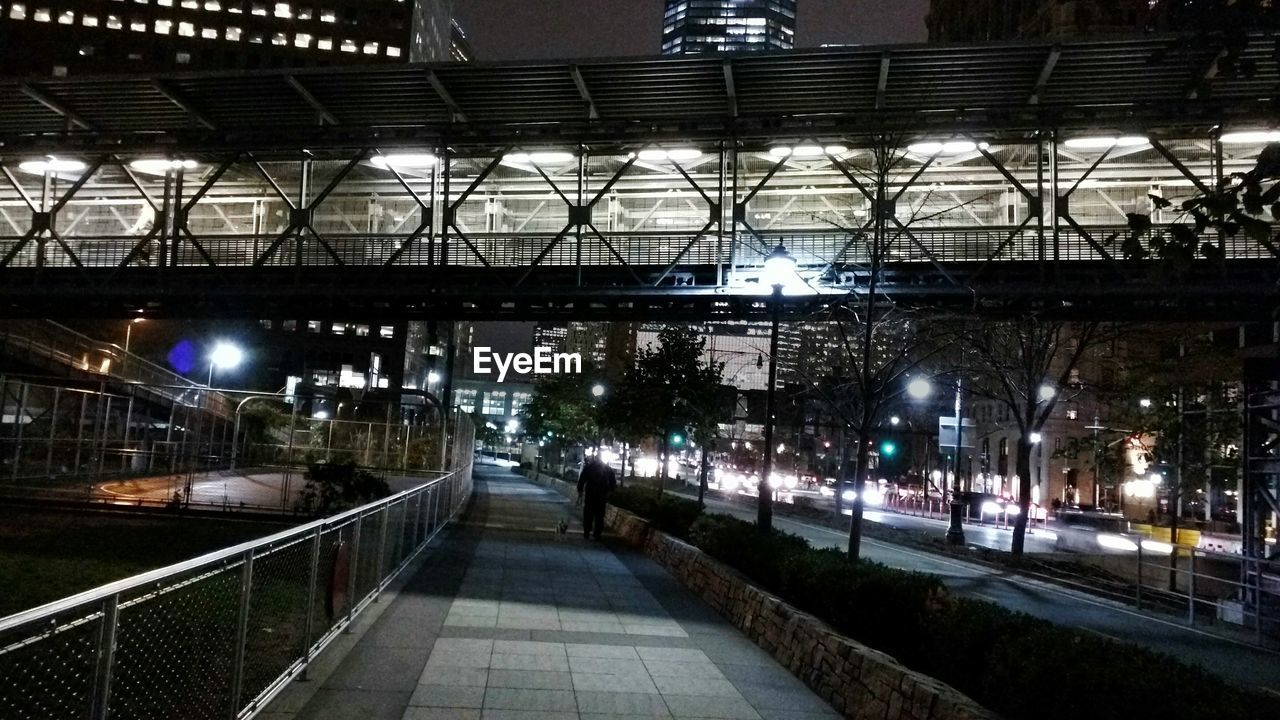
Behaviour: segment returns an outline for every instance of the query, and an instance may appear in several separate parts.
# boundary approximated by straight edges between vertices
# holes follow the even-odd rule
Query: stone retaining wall
[[[999,716],[942,682],[904,667],[890,656],[842,636],[813,615],[806,614],[751,584],[744,576],[695,547],[649,527],[645,519],[610,505],[605,518],[616,534],[639,547],[766,651],[850,720],[996,720]]]
[[[890,656],[844,637],[815,617],[801,611],[751,584],[745,576],[684,542],[651,528],[646,520],[610,504],[606,511],[606,521],[616,534],[642,550],[760,646],[849,720],[1000,720],[998,716],[955,689],[935,679],[904,667]],[[572,484],[543,474],[537,481],[571,497],[577,490]]]

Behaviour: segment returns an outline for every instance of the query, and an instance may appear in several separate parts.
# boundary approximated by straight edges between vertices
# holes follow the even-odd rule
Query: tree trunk
[[[842,497],[845,481],[844,475],[848,460],[848,442],[847,433],[842,430],[838,438],[839,446],[837,451],[838,457],[838,464],[834,474],[836,482],[835,489],[835,504],[837,516],[843,515],[843,501]]]
[[[1020,512],[1015,518],[1011,548],[1011,555],[1014,562],[1020,560],[1024,552],[1025,536],[1028,520],[1032,484],[1031,471],[1031,457],[1032,445],[1029,441],[1029,432],[1019,437],[1017,445],[1016,460],[1016,468],[1019,481],[1019,489],[1018,504]]]
[[[863,493],[869,460],[869,452],[866,439],[861,433],[857,439],[858,444],[853,485],[856,495],[851,505],[851,515],[848,540],[848,554],[851,559],[859,559],[863,518]]]
[[[621,471],[618,480],[619,487],[623,486],[627,471],[627,463],[629,455],[629,443],[623,442],[623,450],[621,464]]]
[[[698,504],[700,508],[704,506],[704,500],[705,494],[708,488],[708,457],[706,444],[704,444],[701,450],[699,477],[698,500]]]
[[[669,433],[664,432],[662,438],[660,449],[658,476],[658,496],[663,495],[669,461],[668,460],[669,450]]]

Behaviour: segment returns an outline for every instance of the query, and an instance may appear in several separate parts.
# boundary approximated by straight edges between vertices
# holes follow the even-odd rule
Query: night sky
[[[663,2],[659,0],[454,0],[454,14],[473,45],[478,61],[537,60],[659,54]],[[827,43],[850,44],[875,44],[924,42],[928,0],[798,0],[797,41],[799,47],[815,47]]]

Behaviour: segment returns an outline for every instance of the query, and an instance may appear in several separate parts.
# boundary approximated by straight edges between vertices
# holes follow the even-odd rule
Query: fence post
[[[312,636],[314,628],[314,611],[322,535],[322,528],[317,527],[315,531],[311,553],[304,633],[303,662],[300,676],[300,680],[307,680],[311,658]]]
[[[346,620],[345,633],[350,633],[354,606],[356,602],[355,598],[356,586],[356,578],[359,568],[359,556],[361,540],[361,529],[364,517],[363,513],[358,513],[354,525],[352,544],[352,548],[348,555],[349,559],[347,598],[348,605],[346,613]]]
[[[118,622],[119,593],[106,597],[103,601],[101,626],[96,654],[96,668],[92,702],[90,716],[91,720],[106,720],[109,714],[112,672],[114,660]]]
[[[420,537],[422,517],[422,511],[425,498],[427,494],[427,490],[420,490],[417,495],[417,500],[414,518],[413,531],[413,546],[409,552],[416,552],[421,542]]]
[[[390,504],[385,504],[381,510],[382,518],[380,525],[380,533],[375,570],[374,602],[378,602],[385,578],[385,556],[387,532],[392,512]]]
[[[240,708],[240,698],[242,687],[253,577],[254,549],[249,549],[245,554],[241,570],[241,588],[232,673],[229,715],[230,720],[237,720]]]
[[[1190,625],[1195,626],[1196,566],[1196,552],[1194,547],[1189,550],[1189,569],[1188,592],[1189,597],[1188,616],[1188,621]]]
[[[1137,565],[1136,600],[1136,606],[1140,611],[1142,607],[1142,582],[1143,578],[1142,547],[1141,541],[1139,540],[1136,553]]]
[[[1262,559],[1262,555],[1253,557],[1254,567],[1254,601],[1256,642],[1260,647],[1263,643],[1263,624],[1262,620],[1263,608],[1263,595],[1261,565]],[[1266,552],[1265,542],[1262,546],[1262,553]]]

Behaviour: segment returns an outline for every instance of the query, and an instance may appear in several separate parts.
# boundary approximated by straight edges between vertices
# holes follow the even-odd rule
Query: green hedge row
[[[811,548],[802,537],[776,531],[767,537],[757,533],[755,524],[725,515],[702,514],[695,502],[666,495],[660,499],[652,489],[627,487],[612,494],[610,502],[648,519],[655,528],[689,541],[793,605],[820,618],[846,636],[890,654],[909,667],[950,684],[1006,718],[1036,720],[1136,720],[1141,718],[1247,720],[1263,717],[1262,701],[1200,670],[1145,649],[1057,625],[986,602],[952,597],[937,576],[893,569],[874,562],[850,560],[841,550]]]

